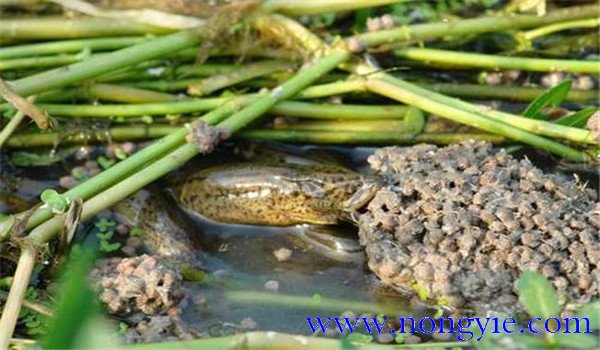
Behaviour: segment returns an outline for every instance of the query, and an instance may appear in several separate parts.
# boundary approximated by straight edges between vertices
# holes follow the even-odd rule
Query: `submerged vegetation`
[[[412,145],[422,143],[446,145],[473,139],[501,145],[514,152],[526,151],[590,169],[597,165],[600,149],[598,13],[600,8],[595,1],[570,2],[543,0],[450,0],[428,1],[377,0],[301,1],[264,0],[201,2],[102,1],[0,1],[0,159],[3,193],[12,171],[70,163],[72,159],[94,160],[60,180],[65,191],[53,189],[59,179],[53,179],[37,192],[39,205],[0,205],[0,226],[0,284],[0,348],[77,348],[110,346],[135,349],[206,347],[257,348],[292,348],[389,349],[395,346],[372,343],[374,337],[354,335],[339,340],[257,331],[177,343],[121,345],[113,334],[127,332],[127,324],[116,325],[105,317],[87,278],[98,256],[116,256],[127,247],[126,239],[145,239],[142,227],[125,228],[101,213],[198,156],[212,153],[225,139],[332,145]],[[350,311],[389,314],[396,308],[343,299],[228,291],[221,297],[231,302],[295,306],[332,312]],[[541,274],[525,272],[516,286],[523,309],[532,317],[558,317],[565,300],[558,301],[553,285]],[[591,334],[546,334],[509,339],[524,347],[586,348],[598,345]],[[500,348],[508,340],[485,336],[486,341],[459,342],[453,339],[412,344],[398,335],[392,341],[409,348]],[[573,312],[583,315],[599,313],[597,300]],[[211,284],[211,277],[192,269],[189,280]],[[146,142],[138,149],[125,141]],[[413,291],[428,299],[417,285]]]

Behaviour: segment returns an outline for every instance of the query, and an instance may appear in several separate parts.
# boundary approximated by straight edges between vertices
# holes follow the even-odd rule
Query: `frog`
[[[363,253],[355,239],[336,235],[332,226],[344,222],[355,223],[357,211],[369,201],[380,187],[377,178],[350,170],[338,161],[333,161],[325,156],[312,157],[304,155],[299,156],[288,150],[272,147],[259,147],[260,155],[255,150],[238,161],[214,166],[192,167],[170,175],[165,179],[166,192],[155,188],[143,190],[114,207],[115,211],[124,223],[142,228],[145,233],[145,244],[150,251],[180,262],[198,261],[197,251],[202,249],[199,237],[190,237],[189,232],[198,231],[185,226],[190,218],[210,221],[214,224],[228,224],[274,226],[293,226],[292,234],[285,234],[294,244],[333,261],[348,263],[362,261]]]
[[[252,225],[289,226],[301,224],[334,225],[344,221],[354,222],[356,212],[372,198],[380,186],[375,178],[334,165],[272,164],[250,162],[218,166],[191,172],[172,186],[171,191],[178,203],[190,212],[217,222]]]

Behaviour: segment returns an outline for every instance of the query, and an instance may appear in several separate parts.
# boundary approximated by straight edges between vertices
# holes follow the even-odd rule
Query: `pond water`
[[[259,329],[307,334],[311,333],[306,321],[306,317],[337,317],[347,309],[374,316],[380,312],[363,310],[372,306],[392,312],[396,316],[419,317],[426,309],[401,293],[381,285],[367,267],[364,258],[351,262],[339,262],[324,256],[298,238],[304,230],[331,231],[344,238],[357,240],[356,228],[350,225],[326,228],[303,227],[268,227],[222,224],[190,217],[185,226],[190,235],[198,238],[204,254],[204,265],[212,277],[210,282],[187,283],[189,299],[183,309],[183,319],[197,330],[214,336],[243,331],[249,321],[243,319],[250,318]],[[72,164],[67,163],[44,168],[25,168],[16,172],[3,166],[0,184],[0,212],[21,207],[34,200],[45,187],[57,186],[56,179],[67,173]],[[366,158],[374,149],[369,147],[299,147],[285,146],[284,149],[300,159],[332,159],[358,171],[367,171]],[[598,191],[598,169],[590,166],[560,164],[547,156],[534,151],[521,151],[518,157],[526,156],[545,171],[557,171],[570,175],[574,173]],[[193,160],[182,169],[239,161],[240,157],[233,146],[210,156]],[[279,261],[273,252],[285,248],[292,253],[286,261]],[[89,224],[79,231],[90,233]]]

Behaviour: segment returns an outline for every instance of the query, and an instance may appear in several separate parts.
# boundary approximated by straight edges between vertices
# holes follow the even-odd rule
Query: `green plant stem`
[[[422,94],[415,92],[415,89],[404,87],[412,85],[386,74],[378,74],[377,77],[371,76],[367,81],[367,87],[374,92],[413,106],[448,119],[515,140],[545,150],[549,152],[574,161],[583,162],[588,161],[589,157],[584,153],[572,148],[496,120],[446,104],[440,102]]]
[[[4,60],[5,59],[0,60],[0,71],[14,70],[24,68],[31,68],[54,67],[79,62],[86,58],[87,54],[83,53],[81,54],[72,54],[74,55],[65,54],[50,56],[20,58]]]
[[[546,90],[541,88],[533,87],[506,86],[500,85],[487,85],[452,83],[434,83],[434,84],[415,82],[415,84],[424,88],[452,96],[482,100],[489,99],[495,99],[522,102],[529,102],[543,94]],[[570,90],[564,101],[582,103],[593,102],[597,100],[600,93],[598,90]]]
[[[527,28],[571,20],[597,17],[599,5],[585,5],[583,6],[576,6],[550,12],[543,16],[527,15],[507,16],[493,16],[470,19],[451,20],[443,23],[436,23],[420,24],[361,34],[353,37],[365,46],[371,47],[398,42],[404,43],[411,41],[426,40],[449,36],[469,35]]]
[[[171,78],[178,78],[203,77],[230,72],[238,69],[240,65],[225,63],[204,63],[200,65],[194,64],[187,64],[175,66],[170,66],[157,62],[152,65],[142,67],[136,66],[135,70],[127,69],[111,73],[101,76],[96,79],[97,82],[120,82],[124,81],[129,82],[148,79]]]
[[[600,26],[600,18],[591,18],[589,19],[585,19],[569,21],[558,23],[548,25],[524,32],[519,35],[526,40],[533,40],[540,37],[560,31],[578,28],[592,28]]]
[[[290,98],[319,78],[346,60],[351,56],[348,52],[342,51],[340,52],[334,52],[321,58],[309,67],[304,69],[285,83],[273,89],[269,94],[263,95],[256,101],[219,125],[228,129],[237,130],[245,125],[257,117],[265,113],[280,101]]]
[[[466,133],[462,134],[458,133],[441,134],[425,133],[419,134],[382,131],[328,131],[306,130],[297,130],[287,129],[283,130],[261,129],[255,130],[248,130],[241,133],[242,137],[254,140],[262,140],[298,143],[331,144],[370,144],[377,145],[429,143],[443,145],[459,142],[469,139],[473,139],[482,140],[497,144],[505,142],[507,140],[501,136],[481,133]]]
[[[508,124],[535,134],[566,139],[574,142],[581,143],[597,144],[589,130],[560,125],[542,120],[538,120],[524,117],[500,111],[497,111],[485,106],[476,105],[427,90],[399,79],[386,75],[383,79],[389,82],[428,98],[472,113],[479,114],[486,118],[490,118]]]
[[[163,34],[173,31],[167,29],[139,23],[133,21],[87,17],[68,18],[62,17],[38,17],[34,18],[19,18],[15,19],[3,18],[0,28],[0,41],[15,40],[39,40],[70,39],[90,37],[100,37],[130,35]]]
[[[309,67],[301,71],[293,78],[267,95],[261,97],[217,126],[228,129],[234,132],[260,116],[278,102],[294,95],[304,88],[348,58],[350,54],[344,53],[334,53],[321,59]],[[187,131],[186,127],[181,129],[167,136],[161,140],[145,148],[128,158],[70,190],[64,193],[67,198],[72,199],[79,197],[85,200],[105,189],[112,184],[137,170],[149,162],[173,150],[184,142]],[[238,105],[239,101],[226,100],[221,102],[222,106],[202,118],[206,123],[213,124],[229,113]],[[29,220],[27,225],[28,229],[35,227],[52,216],[51,211],[43,208],[36,210]],[[145,169],[141,169],[137,174],[143,173]],[[17,216],[22,219],[23,212]],[[9,217],[2,220],[10,220]],[[133,188],[138,189],[143,186]],[[1,240],[6,237],[0,237]]]
[[[387,314],[402,313],[407,311],[407,305],[400,306],[392,304],[385,304],[323,297],[317,300],[309,296],[293,295],[278,293],[261,292],[244,290],[245,291],[232,291],[226,292],[224,296],[226,301],[237,304],[264,304],[268,306],[278,307],[282,306],[311,309],[325,311],[342,312],[350,310],[357,313],[367,312],[372,313],[382,313]]]
[[[13,89],[21,95],[26,96],[66,86],[106,73],[137,64],[150,59],[166,56],[175,52],[199,44],[203,31],[201,27],[193,30],[184,31],[154,39],[129,47],[109,53],[92,57],[84,61],[67,66],[26,77],[12,82]]]
[[[403,133],[405,132],[405,128],[404,121],[400,119],[351,119],[349,120],[343,119],[337,120],[313,120],[307,121],[285,122],[281,125],[278,123],[275,124],[274,128],[278,130],[299,130],[306,131],[310,130],[319,131],[327,131],[332,132],[339,131],[362,132],[377,132],[381,131]]]
[[[64,145],[90,143],[105,142],[109,140],[116,141],[153,139],[167,136],[182,129],[180,126],[158,125],[151,125],[144,124],[140,125],[133,125],[112,127],[104,132],[100,133],[87,134],[83,132],[79,132],[74,135],[63,135],[59,132],[35,133],[24,133],[12,135],[7,141],[5,146],[9,148],[31,148],[47,146],[52,146],[56,144]]]
[[[81,95],[86,95],[90,97],[99,99],[101,100],[126,103],[149,103],[167,101],[176,101],[182,99],[175,95],[149,90],[135,88],[133,87],[120,85],[102,84],[95,84],[88,87],[86,91]]]
[[[78,100],[82,100],[88,98],[98,98],[106,101],[136,103],[146,103],[167,102],[181,99],[177,95],[164,93],[128,86],[109,84],[97,84],[87,87],[86,91],[83,89],[67,89],[50,91],[38,95],[37,101],[42,102],[54,102]],[[307,88],[293,97],[296,99],[307,99],[318,98],[355,92],[362,92],[366,91],[365,84],[363,79],[351,79],[347,80],[342,80],[330,83],[315,85]],[[8,104],[0,104],[0,111],[6,111],[12,107]],[[126,88],[124,97],[113,92],[122,88]]]
[[[368,119],[362,120],[353,119],[349,120],[328,120],[292,123],[277,130],[255,130],[249,133],[257,133],[259,139],[263,135],[265,140],[299,142],[304,139],[315,143],[344,143],[339,140],[355,138],[354,143],[371,141],[388,144],[395,140],[410,143],[428,139],[438,139],[437,144],[446,144],[452,140],[462,141],[472,135],[477,138],[489,140],[494,143],[499,143],[503,141],[502,137],[494,135],[478,134],[458,134],[454,137],[449,137],[449,135],[437,134],[426,135],[415,138],[415,133],[406,130],[405,121],[390,119],[374,120]],[[139,125],[116,126],[100,133],[89,134],[78,132],[73,135],[69,135],[62,132],[29,133],[13,134],[6,143],[7,148],[31,148],[56,145],[57,144],[64,145],[103,142],[108,140],[117,141],[147,140],[166,136],[181,129],[179,126],[143,124]],[[314,135],[302,131],[315,131]]]
[[[148,115],[163,115],[201,112],[213,109],[233,98],[229,97],[197,99],[186,99],[178,101],[173,101],[173,95],[124,88],[134,96],[122,96],[122,100],[145,99],[151,100],[152,98],[169,100],[170,102],[147,103],[137,104],[72,105],[68,104],[38,104],[38,106],[54,116],[91,117],[134,117]],[[324,104],[290,101],[285,101],[279,103],[271,109],[271,113],[289,116],[309,118],[400,118],[407,112],[406,106],[374,105],[346,105]],[[269,96],[262,94],[251,94],[233,97],[246,105]],[[303,98],[313,98],[333,90],[320,87],[318,92],[309,90],[305,93],[299,95]],[[347,87],[335,84],[326,88]],[[103,92],[113,94],[104,87]]]
[[[188,94],[193,95],[208,95],[215,91],[255,78],[271,74],[276,72],[293,68],[294,64],[286,61],[271,60],[269,61],[263,61],[245,64],[241,66],[236,70],[229,72],[215,75],[193,82],[188,85]]]
[[[25,114],[20,111],[17,111],[16,113],[4,127],[0,132],[0,150],[7,140],[25,117]]]
[[[290,101],[286,101],[275,106],[270,113],[292,117],[326,119],[372,119],[376,118],[383,119],[394,119],[403,118],[408,110],[407,106],[383,105],[365,105],[335,104],[313,103]]]
[[[42,55],[61,54],[77,52],[85,50],[95,51],[100,50],[112,50],[119,49],[141,43],[149,39],[149,38],[141,36],[133,36],[131,37],[123,37],[103,38],[85,39],[65,40],[5,47],[0,48],[0,59],[7,59],[23,57],[28,57]]]
[[[185,143],[163,157],[127,178],[117,183],[112,182],[103,186],[99,186],[85,194],[99,193],[84,202],[81,215],[81,220],[87,220],[103,210],[110,207],[162,176],[185,163],[199,152],[198,148],[193,144]],[[7,304],[0,320],[0,348],[6,348],[13,332],[22,302],[24,298],[24,293],[30,278],[37,252],[37,248],[52,239],[60,230],[63,224],[65,213],[49,219],[33,229],[21,243],[22,249],[16,275],[10,290]],[[278,102],[291,97],[303,89],[347,59],[351,56],[345,52],[336,52],[322,58],[309,67],[301,71],[294,77],[248,106],[235,113],[226,120],[217,125],[234,133],[260,116]],[[67,192],[81,192],[81,186],[100,178],[106,182],[107,173],[111,168]],[[131,163],[125,169],[121,168],[122,172],[129,173],[138,169],[130,169]],[[168,136],[178,141],[179,132]],[[27,225],[32,226],[31,221],[36,214],[35,212]],[[136,154],[136,155],[152,147],[152,145]],[[228,109],[230,105],[225,105],[223,109]],[[90,196],[78,196],[85,199]]]
[[[561,71],[579,73],[600,74],[600,62],[596,61],[569,60],[515,57],[508,57],[504,56],[472,53],[436,49],[420,48],[412,47],[395,50],[397,56],[413,60],[422,61],[429,63],[441,64],[445,67],[460,68],[483,68],[495,70],[500,69],[507,70],[512,69],[530,71],[540,71],[544,72]]]
[[[431,342],[416,344],[401,344],[393,345],[373,343],[353,342],[348,345],[338,339],[272,332],[250,332],[235,335],[220,337],[214,337],[184,341],[140,344],[124,346],[123,350],[176,350],[199,349],[216,349],[279,350],[296,350],[317,349],[340,350],[348,349],[365,350],[394,350],[417,349],[459,349],[469,344],[468,343],[456,341],[452,342]]]
[[[261,4],[261,8],[267,12],[277,12],[292,16],[308,15],[313,14],[327,13],[352,10],[357,9],[377,6],[381,6],[400,2],[402,0],[347,0],[325,1],[298,1],[276,0],[266,0]]]

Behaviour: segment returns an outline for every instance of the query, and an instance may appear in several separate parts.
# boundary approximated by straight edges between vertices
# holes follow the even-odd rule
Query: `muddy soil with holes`
[[[422,290],[427,296],[473,314],[500,314],[520,312],[514,285],[520,272],[528,270],[541,272],[551,280],[562,299],[574,304],[583,303],[599,296],[600,266],[600,209],[596,192],[574,178],[543,172],[526,159],[516,160],[504,150],[493,150],[490,144],[468,141],[461,144],[440,148],[429,145],[420,145],[407,149],[392,147],[379,149],[367,159],[370,165],[384,179],[386,186],[378,192],[360,219],[360,241],[365,247],[369,268],[386,283],[407,291]]]

